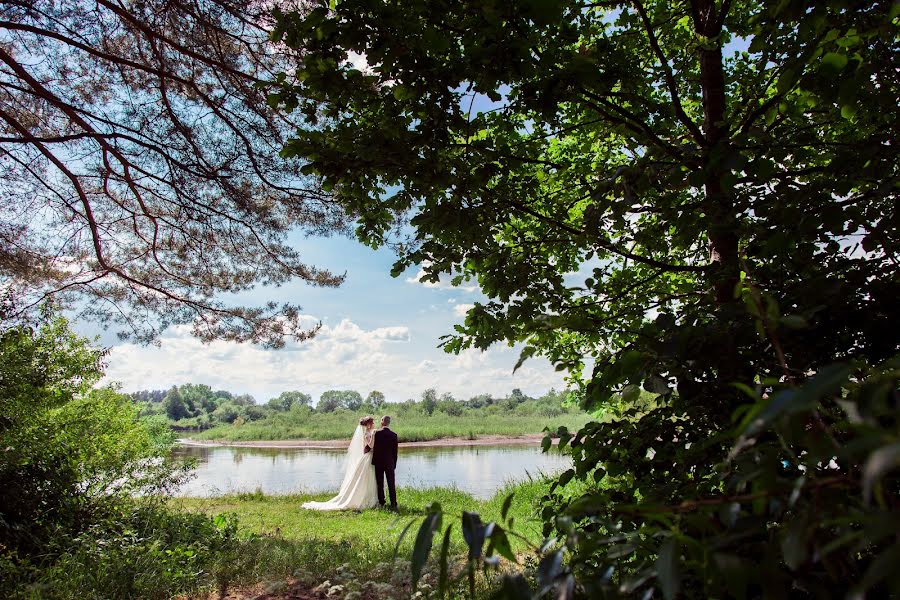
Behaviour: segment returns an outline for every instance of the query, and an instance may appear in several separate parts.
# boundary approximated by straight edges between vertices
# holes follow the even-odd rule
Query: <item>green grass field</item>
[[[555,416],[475,413],[452,416],[442,413],[429,416],[419,413],[395,414],[392,429],[399,435],[401,442],[426,441],[449,437],[474,438],[487,435],[517,436],[527,434],[540,433],[546,426],[555,431],[561,425],[573,430],[578,429],[590,420],[590,415],[579,411]],[[359,415],[348,411],[337,411],[332,413],[311,413],[300,416],[287,413],[275,414],[261,421],[249,422],[239,425],[222,425],[191,435],[192,439],[205,440],[240,441],[305,439],[318,440],[347,439],[354,428]]]
[[[277,589],[283,579],[305,582],[310,588],[324,583],[344,586],[344,592],[356,591],[381,598],[411,597],[408,562],[419,521],[433,501],[440,503],[446,514],[443,527],[452,522],[451,553],[458,566],[466,552],[459,521],[463,510],[478,512],[484,521],[500,521],[502,503],[509,493],[514,494],[509,516],[513,518],[513,529],[526,540],[514,538],[514,550],[525,560],[532,552],[531,546],[541,543],[541,525],[535,509],[548,484],[543,480],[534,480],[509,486],[488,500],[480,501],[465,493],[448,488],[398,490],[399,513],[378,509],[362,511],[322,512],[303,509],[299,506],[305,501],[327,499],[332,494],[267,496],[259,492],[209,498],[176,498],[171,500],[172,506],[185,511],[201,511],[208,514],[234,513],[238,518],[240,535],[246,540],[245,554],[239,562],[241,571],[234,580],[246,583],[264,581],[272,589]],[[426,569],[424,591],[433,585],[436,569],[432,561]],[[492,585],[490,576],[479,576],[479,588],[486,592]],[[397,549],[397,542],[402,531],[411,521],[415,522]],[[395,549],[400,560],[394,562]]]

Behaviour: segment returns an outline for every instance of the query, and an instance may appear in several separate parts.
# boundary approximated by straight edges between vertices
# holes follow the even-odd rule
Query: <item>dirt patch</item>
[[[266,584],[261,583],[251,587],[232,589],[223,597],[216,593],[212,593],[206,596],[203,600],[329,600],[328,590],[321,586],[315,587],[311,586],[306,582],[289,579],[285,581]],[[380,600],[377,594],[369,590],[363,590],[355,597],[359,600]],[[332,597],[343,597],[342,593]]]
[[[203,441],[188,439],[179,439],[179,443],[186,446],[213,447],[236,447],[286,449],[296,448],[317,449],[346,449],[349,444],[349,439],[341,440],[267,440],[245,441]],[[520,436],[485,435],[475,439],[461,438],[444,438],[426,441],[400,442],[400,448],[456,447],[475,446],[537,445],[541,444],[544,434],[527,434]]]

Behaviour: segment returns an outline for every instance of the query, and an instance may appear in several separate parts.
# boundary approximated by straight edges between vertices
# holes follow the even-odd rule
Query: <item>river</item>
[[[344,473],[345,450],[298,448],[269,448],[181,446],[175,450],[176,456],[197,458],[196,476],[182,487],[179,493],[185,496],[212,496],[230,493],[260,490],[267,494],[312,493],[337,490]],[[537,446],[479,446],[400,448],[396,477],[398,488],[454,487],[481,499],[488,498],[507,483],[559,472],[571,466],[571,459],[554,451],[544,454]]]

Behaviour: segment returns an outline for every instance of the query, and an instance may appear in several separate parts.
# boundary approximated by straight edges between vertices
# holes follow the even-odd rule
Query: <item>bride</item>
[[[371,451],[374,446],[374,430],[375,422],[373,417],[368,416],[360,419],[359,424],[351,440],[347,453],[347,463],[345,475],[337,495],[328,501],[320,502],[313,501],[302,504],[303,508],[326,511],[333,510],[363,509],[375,507],[378,503],[376,483]]]

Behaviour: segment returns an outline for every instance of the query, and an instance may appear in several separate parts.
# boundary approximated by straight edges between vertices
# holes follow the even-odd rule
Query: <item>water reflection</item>
[[[182,446],[175,451],[176,456],[192,457],[197,460],[197,476],[182,487],[180,494],[190,496],[205,496],[259,489],[268,494],[283,494],[297,492],[318,492],[335,490],[339,487],[344,471],[345,451],[325,449],[286,449]],[[479,498],[489,498],[507,482],[521,480],[544,473],[555,473],[571,465],[570,458],[555,453],[543,454],[539,448],[523,446],[469,446],[442,448],[401,448],[397,472],[397,487],[413,487],[454,486]]]

